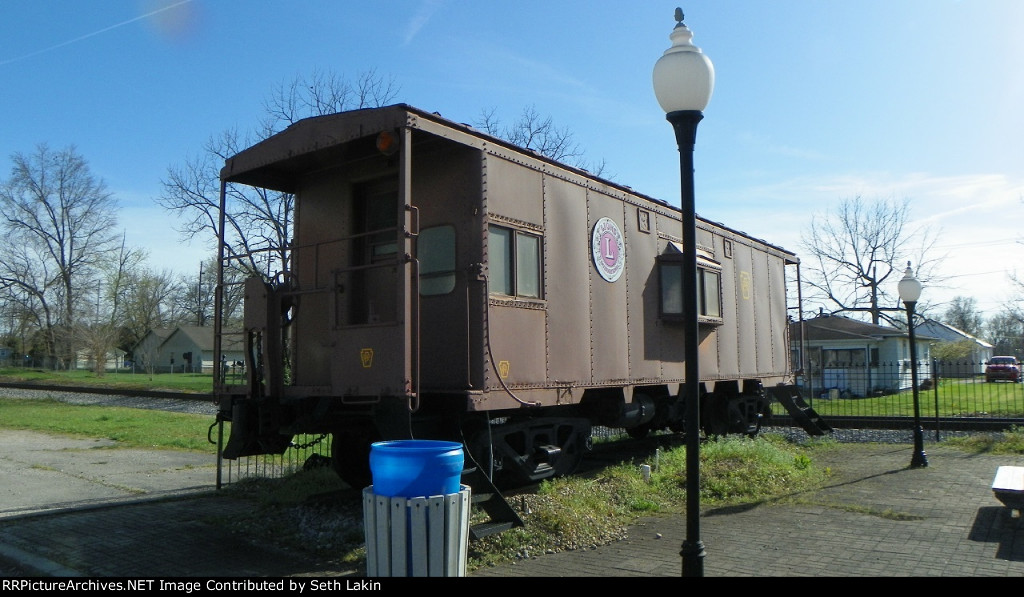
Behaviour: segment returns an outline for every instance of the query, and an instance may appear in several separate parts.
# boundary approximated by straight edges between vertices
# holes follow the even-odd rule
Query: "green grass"
[[[211,393],[213,388],[212,374],[188,373],[160,373],[151,375],[143,372],[119,371],[113,372],[109,371],[100,376],[91,371],[83,370],[73,370],[59,371],[9,367],[0,369],[0,383],[33,383],[60,386],[95,387],[112,389],[137,390],[161,390],[192,393]]]
[[[980,380],[942,379],[936,388],[923,389],[918,391],[919,405],[922,416],[928,417],[937,414],[944,417],[969,416],[1024,417],[1024,385],[1012,383],[986,383]],[[913,416],[913,394],[909,389],[899,393],[875,397],[840,398],[834,399],[822,398],[804,399],[820,416]],[[785,414],[785,409],[780,403],[772,403],[772,413]]]
[[[71,404],[51,399],[0,399],[0,427],[79,436],[110,439],[119,442],[119,447],[155,449],[183,450],[216,454],[216,446],[207,441],[207,430],[214,421],[212,416],[144,409]]]
[[[642,460],[627,459],[591,474],[543,481],[535,491],[505,494],[514,507],[527,510],[526,525],[469,542],[468,565],[470,570],[540,554],[605,545],[625,536],[627,527],[643,517],[669,516],[683,512],[686,504],[685,445],[661,450]],[[336,559],[359,571],[365,570],[365,552],[358,499],[349,503],[330,498],[342,485],[325,469],[298,472],[281,479],[247,479],[230,489],[252,495],[256,505],[251,511],[237,514],[225,521],[234,531],[323,558]],[[802,491],[821,487],[833,474],[829,468],[818,464],[818,454],[838,447],[833,440],[821,439],[797,445],[778,435],[765,434],[755,439],[743,437],[723,438],[701,444],[701,505],[706,508],[792,499]],[[640,474],[642,464],[652,467],[649,482]],[[475,523],[483,513],[473,511]]]
[[[968,437],[957,437],[945,439],[944,443],[950,444],[972,453],[981,453],[1015,455],[1024,455],[1024,427],[1014,425],[1010,430],[1000,433],[983,433],[973,434]]]
[[[530,510],[529,525],[473,541],[469,546],[470,567],[478,567],[547,552],[584,548],[606,544],[624,536],[626,527],[641,517],[679,514],[685,506],[686,483],[685,446],[660,451],[645,462],[625,461],[585,477],[560,478],[543,482],[536,493],[519,496],[519,502]],[[767,434],[758,438],[730,437],[705,442],[701,449],[701,502],[703,507],[762,502],[802,490],[820,487],[831,475],[830,469],[816,464],[814,450],[831,448],[826,442],[802,446],[791,444],[779,436]],[[648,464],[652,468],[649,482],[640,474],[641,464]]]

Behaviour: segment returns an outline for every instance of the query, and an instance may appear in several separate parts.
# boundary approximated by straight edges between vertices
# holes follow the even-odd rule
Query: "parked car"
[[[1013,382],[1021,382],[1020,365],[1016,357],[1010,356],[994,356],[988,361],[985,372],[985,376],[986,382],[992,382],[998,380],[1003,380]]]

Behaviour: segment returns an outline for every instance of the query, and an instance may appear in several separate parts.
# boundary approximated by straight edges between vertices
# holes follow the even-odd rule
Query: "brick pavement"
[[[847,445],[819,459],[835,473],[825,488],[770,502],[704,511],[701,518],[701,534],[705,547],[704,570],[707,577],[900,577],[1024,577],[1024,524],[995,498],[990,487],[998,465],[1022,464],[1022,457],[966,454],[942,444],[927,444],[929,467],[910,470],[910,444]],[[217,521],[246,505],[230,497],[204,493],[0,518],[0,575],[86,576],[153,577],[275,577],[360,576],[362,571],[334,567],[263,544],[254,544]],[[645,519],[629,529],[628,538],[601,548],[544,555],[519,562],[470,572],[473,578],[548,577],[672,577],[681,575],[680,547],[686,531],[684,516]]]
[[[791,496],[787,500],[707,510],[701,516],[701,538],[705,547],[704,572],[707,577],[955,577],[1024,577],[1024,523],[994,497],[990,487],[998,465],[1022,463],[1021,456],[972,455],[938,444],[927,445],[929,467],[910,469],[911,447],[905,444],[867,445],[856,444],[822,457],[822,465],[832,467],[834,476],[824,489]],[[681,545],[686,535],[685,516],[664,518],[648,518],[630,529],[628,539],[596,549],[545,555],[511,564],[477,571],[472,576],[581,577],[681,577]]]

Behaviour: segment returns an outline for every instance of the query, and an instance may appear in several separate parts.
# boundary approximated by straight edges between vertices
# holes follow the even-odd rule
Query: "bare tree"
[[[36,313],[34,309],[26,307],[23,293],[0,292],[0,311],[7,320],[7,331],[3,339],[3,343],[12,349],[10,357],[10,364],[17,366],[26,366],[30,363],[28,354],[32,348],[31,340],[36,336],[39,327],[35,317]]]
[[[1015,290],[1014,294],[1015,298],[1006,301],[1003,307],[1003,314],[1009,317],[1016,318],[1019,322],[1024,322],[1024,279],[1015,273],[1010,273],[1008,277],[1011,287]]]
[[[111,252],[110,258],[99,266],[99,277],[93,283],[96,298],[95,311],[82,300],[73,330],[78,344],[85,348],[97,376],[102,377],[105,373],[109,355],[117,348],[131,339],[125,337],[128,298],[138,270],[146,256],[144,251],[127,247],[123,233],[120,245]],[[126,351],[131,346],[121,346]]]
[[[212,259],[201,266],[198,276],[181,276],[171,299],[175,305],[175,309],[181,323],[203,326],[210,325],[214,310],[214,292],[217,284],[216,259]],[[224,273],[223,313],[229,324],[240,316],[240,309],[244,293],[243,283],[245,278],[242,272],[236,268],[226,268]]]
[[[116,223],[116,202],[103,183],[94,179],[84,158],[72,147],[56,151],[41,143],[32,155],[17,153],[12,156],[11,177],[0,186],[0,216],[7,250],[0,252],[0,289],[27,300],[22,304],[36,308],[36,320],[46,335],[47,351],[68,363],[73,356],[73,339],[70,334],[75,322],[76,304],[84,285],[94,279],[95,273],[116,247],[116,236],[111,232]]]
[[[998,355],[1007,355],[1020,356],[1024,344],[1024,322],[1017,313],[1006,310],[991,317],[988,322],[987,329],[988,339],[993,345],[993,354]]]
[[[183,165],[170,167],[157,203],[178,214],[184,223],[178,230],[185,239],[206,238],[214,251],[219,234],[220,170],[226,159],[302,119],[354,109],[384,106],[393,101],[400,89],[393,79],[380,76],[373,69],[359,74],[353,82],[332,72],[315,71],[307,77],[297,77],[273,88],[263,103],[265,113],[255,132],[243,134],[236,130],[227,130],[208,139],[198,156],[187,158]],[[237,270],[236,276],[259,275],[269,280],[279,272],[288,270],[287,256],[292,234],[292,213],[295,201],[291,195],[243,186],[227,185],[226,196],[224,247],[229,271]],[[582,153],[568,129],[556,127],[550,117],[542,118],[534,108],[526,108],[513,126],[504,129],[492,111],[484,114],[480,125],[484,131],[546,156],[588,170],[600,176],[605,169],[603,162],[588,168],[582,160]]]
[[[858,196],[842,201],[835,212],[814,216],[809,229],[804,234],[800,244],[808,256],[804,261],[804,283],[809,290],[804,301],[821,301],[832,313],[857,312],[868,314],[872,323],[879,324],[882,319],[897,325],[901,319],[890,314],[904,312],[895,288],[910,261],[918,279],[926,285],[936,285],[942,282],[935,269],[943,257],[931,256],[936,238],[925,228],[909,230],[909,202],[884,199],[868,201]],[[918,305],[918,312],[924,314],[930,305],[925,302]]]
[[[16,278],[5,277],[2,282],[3,313],[11,318],[11,330],[18,335],[23,357],[23,365],[28,365],[30,361],[33,367],[41,364],[41,359],[53,354],[51,348],[52,333],[46,333],[49,328],[47,324],[53,320],[51,314],[52,310],[46,300],[46,293],[39,293],[33,290],[38,286],[32,272],[26,268],[24,276]],[[11,247],[10,257],[14,257],[13,253],[21,247]],[[17,279],[25,282],[12,282]],[[26,358],[31,353],[31,359]]]
[[[245,187],[230,185],[226,190],[225,233],[226,253],[234,265],[249,273],[269,277],[274,269],[284,269],[286,264],[286,250],[291,234],[292,195]],[[185,239],[206,238],[213,254],[219,234],[220,188],[220,170],[226,159],[252,144],[252,140],[241,138],[236,130],[228,130],[206,142],[203,153],[197,158],[188,160],[184,166],[169,167],[167,178],[162,181],[163,193],[156,201],[168,210],[174,211],[185,221],[179,231]]]
[[[198,276],[183,276],[179,279],[178,292],[175,297],[180,312],[188,314],[191,320],[190,325],[207,326],[213,315],[215,290],[217,279],[216,260],[211,260],[201,265]]]
[[[978,308],[976,298],[970,297],[956,296],[941,318],[943,322],[975,337],[979,336],[982,332],[984,324],[984,318]]]
[[[104,377],[109,354],[116,344],[117,334],[117,328],[106,322],[79,322],[74,328],[75,345],[83,349],[88,361],[97,377]]]
[[[126,344],[132,346],[144,337],[146,333],[153,329],[169,327],[175,323],[172,299],[178,288],[172,271],[166,270],[158,272],[149,270],[140,270],[130,274],[130,283],[122,298]]]
[[[520,147],[534,151],[544,156],[588,171],[597,176],[601,176],[605,169],[604,161],[589,166],[584,159],[584,153],[576,142],[570,129],[556,126],[551,116],[544,117],[540,115],[534,106],[527,106],[521,113],[518,119],[508,126],[504,126],[493,108],[483,111],[474,126],[487,134],[501,138]]]
[[[225,160],[251,145],[270,136],[303,118],[340,112],[351,109],[382,106],[393,100],[398,91],[394,81],[378,76],[375,71],[363,72],[353,84],[335,74],[316,71],[308,78],[299,77],[272,90],[264,104],[266,114],[255,133],[244,135],[235,130],[229,130],[209,139],[198,157],[187,159],[185,165],[169,168],[158,203],[168,210],[178,213],[185,223],[178,231],[186,238],[205,237],[213,250],[219,237],[220,170]],[[230,184],[226,191],[225,228],[225,251],[231,269],[239,269],[242,275],[260,275],[269,280],[276,272],[288,270],[287,250],[292,234],[292,211],[295,203],[292,195]]]
[[[6,300],[8,308],[19,315],[23,336],[32,334],[31,330],[38,330],[43,340],[41,347],[45,354],[36,356],[50,357],[54,355],[59,327],[56,287],[60,281],[55,277],[50,275],[47,265],[34,249],[18,244],[9,244],[0,256],[0,284]]]
[[[307,117],[337,113],[355,108],[381,107],[394,100],[400,90],[393,78],[383,78],[373,70],[361,72],[353,83],[335,73],[316,70],[307,78],[296,78],[287,83],[276,86],[264,102],[265,117],[261,124],[264,137],[269,137],[287,126]]]

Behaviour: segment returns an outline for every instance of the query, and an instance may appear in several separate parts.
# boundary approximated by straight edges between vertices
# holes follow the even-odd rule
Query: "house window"
[[[425,296],[447,294],[455,288],[455,266],[456,262],[455,231],[452,225],[444,225],[423,229],[418,236],[418,253],[420,272],[420,295]]]
[[[828,367],[841,367],[864,366],[865,362],[865,348],[859,348],[855,349],[822,349],[823,366]],[[875,355],[877,358],[877,351]]]
[[[499,294],[530,298],[542,298],[541,269],[541,240],[539,236],[505,227],[493,225],[489,227],[488,246],[489,292]]]
[[[682,254],[676,243],[670,243],[670,251],[658,257],[658,266],[660,290],[660,314],[663,319],[681,319],[683,315]],[[702,323],[722,323],[721,294],[721,265],[714,261],[704,252],[700,252],[698,256],[697,279],[697,300],[698,314]]]

